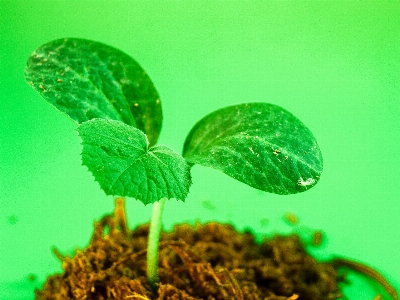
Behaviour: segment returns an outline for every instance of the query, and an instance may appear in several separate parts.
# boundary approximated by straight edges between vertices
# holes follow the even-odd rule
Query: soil
[[[159,276],[160,282],[157,289],[153,291],[147,281],[146,272],[146,251],[149,226],[144,224],[132,231],[127,229],[123,205],[119,202],[113,215],[104,216],[100,221],[95,223],[94,233],[89,246],[82,251],[78,250],[73,258],[63,256],[55,251],[61,260],[64,273],[50,276],[41,291],[36,291],[36,299],[157,299],[170,300],[185,299],[189,300],[236,299],[255,300],[338,299],[342,297],[338,284],[345,279],[338,275],[335,263],[320,263],[306,253],[304,245],[297,235],[277,236],[258,243],[250,232],[238,233],[232,226],[215,223],[199,224],[192,226],[186,224],[176,225],[171,233],[162,233],[160,245],[159,262]]]

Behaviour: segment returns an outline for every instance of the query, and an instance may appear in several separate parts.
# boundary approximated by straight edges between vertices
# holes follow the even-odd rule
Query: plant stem
[[[165,202],[167,198],[163,198],[153,204],[153,209],[152,216],[150,224],[149,238],[148,242],[147,255],[147,275],[150,286],[155,290],[158,282],[159,281],[158,276],[158,259],[159,241],[161,229],[162,222],[161,221]]]
[[[125,198],[123,197],[117,197],[115,200],[115,207],[114,214],[118,222],[118,224],[122,233],[123,233],[126,237],[128,232],[128,228],[127,221],[125,211]]]

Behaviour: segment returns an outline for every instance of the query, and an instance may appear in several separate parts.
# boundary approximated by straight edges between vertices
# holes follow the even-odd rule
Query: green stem
[[[165,202],[167,198],[163,198],[153,204],[153,209],[150,227],[147,254],[147,275],[149,283],[155,291],[158,281],[159,281],[158,276],[158,260],[159,240],[161,231],[161,227],[162,223],[161,220]]]

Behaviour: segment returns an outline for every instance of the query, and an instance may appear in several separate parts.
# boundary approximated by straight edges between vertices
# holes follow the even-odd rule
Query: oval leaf
[[[257,189],[277,194],[291,194],[304,191],[315,185],[320,178],[323,167],[322,156],[318,145],[312,133],[300,120],[284,109],[276,105],[265,103],[249,103],[224,108],[211,113],[198,122],[191,130],[184,144],[183,155],[189,163],[202,165],[214,168],[222,171],[228,175]]]
[[[44,98],[59,110],[65,113],[79,124],[94,118],[101,118],[119,120],[129,125],[135,126],[147,134],[151,145],[155,144],[160,133],[162,120],[162,112],[158,93],[145,71],[131,57],[117,49],[101,43],[82,39],[69,38],[52,41],[36,49],[29,59],[25,71],[25,77],[29,84]]]
[[[182,156],[165,146],[155,146],[149,149],[147,137],[142,131],[118,121],[101,119],[94,119],[81,124],[77,130],[83,142],[82,161],[86,165],[107,195],[126,196],[136,198],[145,204],[152,203],[163,198],[173,198],[184,201],[188,193],[191,183],[190,168]]]

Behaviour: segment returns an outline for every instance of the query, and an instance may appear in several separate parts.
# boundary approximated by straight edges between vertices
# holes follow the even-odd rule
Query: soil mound
[[[302,243],[297,235],[283,236],[276,236],[258,243],[250,232],[238,233],[232,226],[215,223],[199,224],[195,226],[177,225],[171,233],[162,233],[159,256],[159,276],[160,282],[157,290],[153,291],[147,282],[146,271],[146,252],[149,226],[143,225],[132,231],[126,229],[126,223],[112,215],[104,217],[100,222],[95,223],[94,233],[89,246],[82,251],[78,250],[73,258],[62,256],[56,252],[62,261],[63,273],[49,277],[42,291],[36,291],[36,299],[155,299],[164,300],[185,299],[189,300],[236,299],[256,300],[337,299],[341,296],[338,286],[340,279],[334,266],[329,263],[319,263],[307,254]]]

